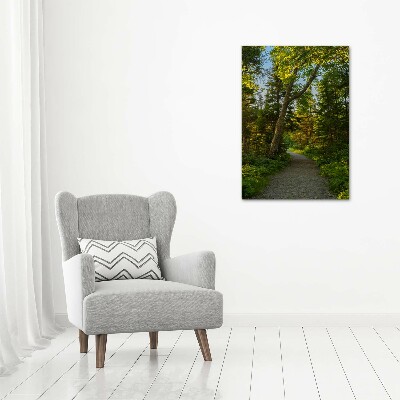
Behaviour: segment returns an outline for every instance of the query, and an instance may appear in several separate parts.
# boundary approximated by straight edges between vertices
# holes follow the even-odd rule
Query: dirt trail
[[[336,199],[329,191],[327,182],[325,178],[319,175],[319,170],[315,162],[303,155],[290,152],[291,162],[286,168],[275,175],[271,176],[269,185],[264,190],[257,198],[260,199]]]

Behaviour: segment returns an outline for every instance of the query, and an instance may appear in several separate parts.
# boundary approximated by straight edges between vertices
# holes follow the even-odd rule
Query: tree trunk
[[[269,155],[271,157],[275,156],[278,152],[281,141],[283,134],[284,126],[284,122],[287,110],[290,103],[290,95],[289,91],[287,91],[280,111],[278,119],[276,123],[275,128],[274,135],[270,146]]]
[[[269,157],[274,157],[278,152],[280,144],[282,139],[284,126],[284,122],[289,104],[294,100],[302,96],[306,91],[316,77],[321,66],[317,65],[311,74],[301,90],[296,93],[292,95],[291,94],[297,75],[298,70],[297,67],[294,71],[292,80],[288,84],[286,90],[285,95],[279,115],[276,125],[273,138],[271,144],[269,153]]]

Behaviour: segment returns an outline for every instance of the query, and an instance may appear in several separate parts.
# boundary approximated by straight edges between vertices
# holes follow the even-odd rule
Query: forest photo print
[[[349,199],[349,46],[242,46],[242,199]]]

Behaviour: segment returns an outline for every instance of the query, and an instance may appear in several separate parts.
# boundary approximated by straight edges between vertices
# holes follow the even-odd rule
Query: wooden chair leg
[[[101,335],[96,335],[96,368],[103,368],[104,366],[105,357],[106,349],[107,335],[105,334],[99,334]]]
[[[83,331],[79,330],[79,335],[80,349],[80,353],[87,353],[88,351],[88,335],[86,335]]]
[[[206,330],[204,329],[196,329],[195,332],[203,357],[204,361],[212,361],[211,352],[210,352],[208,340]]]
[[[150,342],[150,349],[157,349],[158,345],[158,333],[157,331],[155,332],[149,332]]]
[[[204,353],[201,341],[199,334],[199,330],[195,330],[196,337],[201,351],[203,356],[203,360],[205,356],[204,357]]]

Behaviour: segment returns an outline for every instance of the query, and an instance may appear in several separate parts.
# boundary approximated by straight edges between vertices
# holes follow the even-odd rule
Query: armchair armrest
[[[83,301],[86,296],[94,292],[95,288],[95,268],[93,258],[90,254],[78,254],[63,263],[63,270],[65,289],[67,308],[68,318],[70,322],[82,330],[83,324]]]
[[[210,289],[215,289],[215,254],[210,251],[200,251],[172,258],[164,259],[161,264],[162,266],[162,271],[166,280],[174,281]]]

